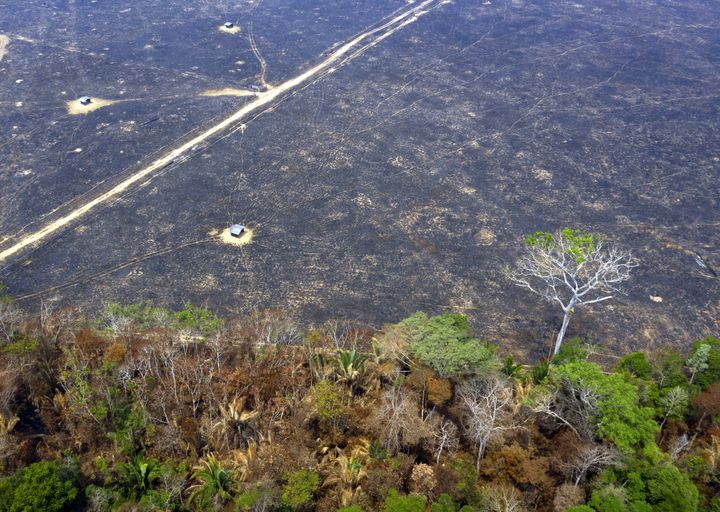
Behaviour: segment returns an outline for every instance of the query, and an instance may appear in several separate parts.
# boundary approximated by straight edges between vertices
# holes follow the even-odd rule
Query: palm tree
[[[350,505],[359,495],[362,491],[360,484],[362,480],[367,477],[367,473],[363,466],[360,457],[367,453],[367,445],[354,449],[350,457],[346,456],[338,447],[327,455],[325,457],[321,463],[321,471],[324,475],[323,487],[336,486],[339,505],[343,507]]]
[[[234,477],[232,472],[223,468],[217,460],[212,454],[208,454],[205,461],[204,459],[200,464],[193,467],[192,479],[197,482],[188,489],[192,490],[189,499],[189,503],[196,503],[202,510],[212,503],[221,504],[232,499],[232,492],[235,484]]]
[[[125,484],[131,498],[136,499],[144,495],[147,491],[151,489],[155,480],[159,477],[159,466],[156,460],[146,460],[139,457],[133,457],[129,463],[123,465]]]
[[[228,449],[232,448],[237,445],[236,441],[239,437],[240,444],[249,444],[249,439],[253,436],[254,431],[249,422],[259,416],[260,410],[249,411],[245,409],[246,397],[239,398],[235,397],[226,407],[220,406],[219,410],[221,415],[220,420],[213,425],[213,430],[218,431],[225,436],[225,441]]]
[[[340,377],[340,381],[347,382],[350,387],[350,392],[352,393],[358,380],[362,377],[364,369],[364,364],[367,359],[366,355],[359,353],[355,349],[351,350],[338,350],[338,358]]]

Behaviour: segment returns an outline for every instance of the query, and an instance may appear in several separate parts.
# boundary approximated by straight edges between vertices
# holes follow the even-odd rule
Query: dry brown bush
[[[491,481],[501,481],[511,482],[522,488],[530,486],[547,490],[552,488],[554,483],[549,474],[549,458],[535,455],[531,451],[513,443],[488,452],[481,465],[481,475]]]
[[[433,468],[426,464],[421,463],[415,465],[412,470],[410,479],[409,488],[411,493],[423,496],[430,502],[433,501],[436,495],[435,492],[437,485],[437,480]]]
[[[585,492],[581,487],[577,487],[569,483],[566,483],[559,486],[555,491],[555,496],[553,502],[553,508],[554,512],[562,512],[574,506],[582,504],[585,502]]]

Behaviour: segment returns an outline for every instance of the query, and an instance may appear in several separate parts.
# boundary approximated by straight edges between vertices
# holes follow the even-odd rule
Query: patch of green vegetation
[[[615,368],[618,370],[625,371],[634,376],[641,379],[651,379],[653,369],[651,364],[643,352],[634,352],[623,357]]]
[[[442,376],[454,376],[480,374],[493,370],[498,366],[495,357],[495,348],[488,344],[480,341],[472,336],[472,329],[466,316],[458,314],[445,314],[430,318],[425,313],[419,312],[400,322],[398,326],[406,330],[409,336],[409,347],[412,355],[424,364],[432,368]]]
[[[339,395],[332,382],[325,380],[317,382],[311,389],[309,396],[315,410],[318,416],[321,420],[332,420],[336,418],[343,412],[342,403]]]
[[[52,461],[43,461],[32,464],[21,470],[15,475],[0,479],[0,512],[29,512],[33,511],[54,512],[71,511],[78,503],[79,495],[79,475],[71,468]]]
[[[654,409],[640,406],[637,388],[619,374],[605,374],[597,364],[586,362],[573,362],[551,368],[551,378],[557,382],[567,379],[579,387],[585,387],[597,396],[598,417],[596,423],[598,433],[601,438],[612,442],[623,452],[632,454],[635,450],[654,444],[654,436],[659,427],[654,420]]]
[[[693,351],[686,363],[693,377],[692,382],[696,385],[703,389],[720,380],[720,340],[713,337],[708,337],[693,342]]]
[[[112,327],[117,325],[118,321],[126,321],[141,329],[159,328],[189,330],[208,335],[221,330],[224,322],[212,312],[205,308],[186,303],[182,310],[175,312],[165,308],[153,306],[151,300],[139,303],[125,304],[114,302],[106,302],[98,323],[100,327]]]
[[[392,490],[386,499],[383,507],[384,512],[424,512],[426,500],[423,496],[412,495],[406,496],[400,495],[397,491]]]
[[[287,477],[287,482],[283,487],[281,497],[281,502],[284,507],[291,510],[296,510],[309,505],[314,501],[314,496],[319,487],[320,481],[320,477],[317,472],[304,469],[290,473]]]
[[[39,341],[35,338],[20,334],[14,336],[15,341],[6,344],[0,349],[3,353],[13,355],[20,357],[27,356],[34,352],[38,347]]]

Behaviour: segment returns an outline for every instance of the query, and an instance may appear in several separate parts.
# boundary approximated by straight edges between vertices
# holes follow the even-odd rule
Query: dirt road
[[[333,64],[341,65],[346,63],[355,55],[360,55],[368,48],[377,44],[397,31],[414,22],[430,8],[441,4],[436,0],[427,0],[395,13],[393,17],[381,25],[359,34],[349,41],[339,46],[317,65],[263,93],[258,94],[256,98],[222,121],[174,149],[105,191],[98,193],[95,197],[65,213],[60,213],[58,217],[36,231],[28,234],[13,242],[11,235],[5,238],[10,241],[8,246],[0,251],[0,263],[25,249],[38,243],[82,217],[98,206],[121,195],[134,185],[150,178],[158,171],[167,167],[194,150],[194,148],[210,138],[236,126],[250,115],[270,105],[278,98],[320,76],[325,72],[333,72]]]

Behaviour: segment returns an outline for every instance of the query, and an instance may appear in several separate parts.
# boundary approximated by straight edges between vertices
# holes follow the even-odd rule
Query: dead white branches
[[[458,397],[466,412],[464,426],[467,436],[477,445],[477,452],[476,465],[478,469],[488,443],[501,437],[504,432],[519,427],[512,423],[512,389],[508,382],[495,375],[483,380],[469,380],[458,389]]]
[[[593,304],[610,300],[618,293],[622,293],[619,284],[629,279],[631,270],[639,265],[639,261],[629,252],[607,247],[600,236],[578,230],[564,229],[555,233],[538,232],[526,238],[526,252],[514,270],[506,269],[506,273],[512,282],[539,295],[548,301],[559,305],[563,312],[563,322],[555,342],[554,353],[558,352],[566,332],[571,315],[577,306]]]
[[[577,487],[584,478],[589,474],[608,466],[615,466],[619,464],[620,460],[619,453],[614,449],[605,445],[587,444],[578,447],[577,453],[564,465],[572,476],[574,485]]]

